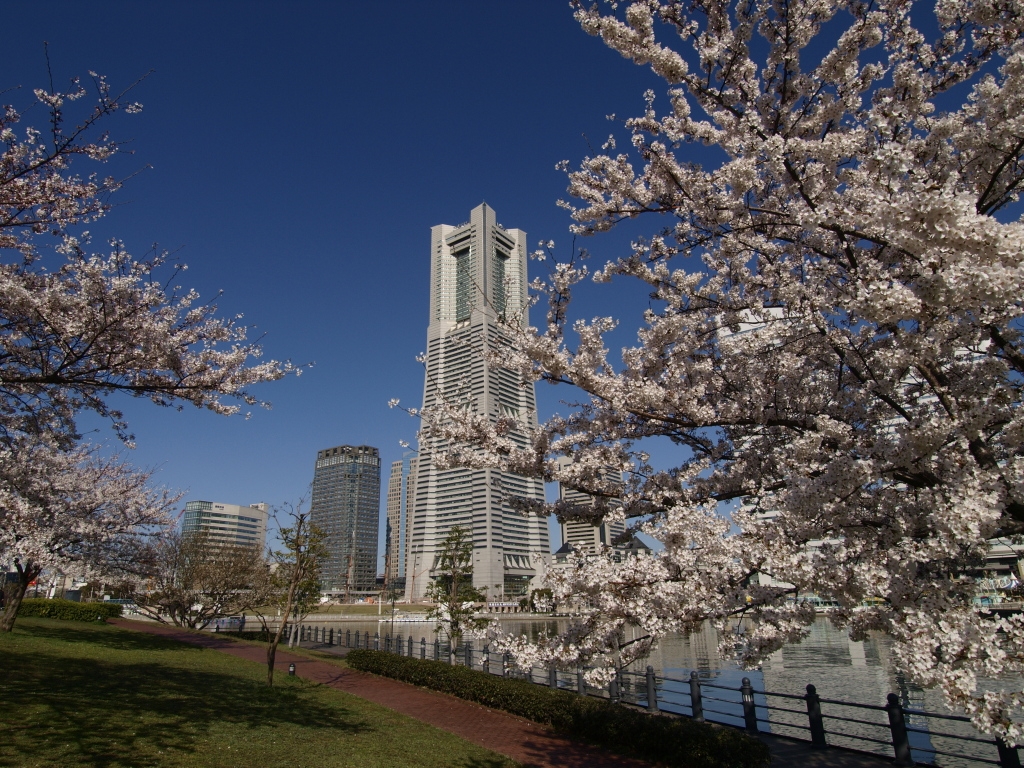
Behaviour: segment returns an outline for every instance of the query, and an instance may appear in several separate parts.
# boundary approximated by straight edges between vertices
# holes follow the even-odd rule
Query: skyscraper
[[[322,590],[331,596],[350,597],[376,594],[377,554],[380,484],[380,459],[378,449],[373,447],[342,445],[318,451],[312,488],[311,521],[325,532],[328,555],[322,571]]]
[[[471,212],[469,221],[459,226],[437,225],[431,229],[430,313],[427,334],[427,355],[423,405],[428,408],[444,396],[490,416],[512,415],[528,426],[537,424],[534,386],[520,387],[517,375],[512,371],[486,368],[482,355],[484,345],[497,346],[511,343],[497,321],[504,316],[521,316],[527,322],[527,233],[498,225],[494,211],[484,203]],[[474,586],[486,590],[491,599],[516,598],[528,593],[530,580],[537,572],[534,556],[546,557],[549,550],[547,523],[542,518],[522,516],[511,509],[506,498],[511,495],[542,500],[545,494],[541,481],[490,469],[438,469],[433,458],[444,444],[420,445],[415,476],[415,495],[406,564],[407,595],[415,599],[424,596],[434,569],[438,548],[453,525],[472,530]],[[513,434],[512,438],[528,444],[525,434]]]
[[[404,591],[406,583],[406,557],[408,542],[408,526],[415,495],[415,475],[418,462],[415,453],[410,451],[403,454],[403,458],[392,463],[388,484],[386,504],[386,543],[385,584],[387,588]]]

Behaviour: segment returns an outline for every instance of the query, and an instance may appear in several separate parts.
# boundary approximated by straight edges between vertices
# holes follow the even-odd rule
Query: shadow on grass
[[[328,706],[304,696],[295,686],[271,688],[253,680],[222,673],[158,663],[115,663],[89,658],[66,658],[46,651],[9,649],[4,658],[5,672],[0,687],[4,716],[0,725],[0,764],[25,764],[61,754],[75,754],[77,765],[156,765],[159,752],[194,752],[212,724],[223,722],[254,729],[287,725],[329,730],[335,734],[354,734],[366,730],[361,718],[340,705]],[[183,650],[179,643],[128,633],[86,633],[88,642],[135,650]],[[34,635],[72,641],[75,633],[32,627]]]
[[[45,622],[35,619],[28,621],[21,620],[15,627],[15,632],[29,634],[35,638],[73,644],[87,644],[113,650],[132,651],[176,651],[191,650],[202,652],[203,648],[186,644],[171,638],[124,630],[100,623],[59,622],[55,619]]]

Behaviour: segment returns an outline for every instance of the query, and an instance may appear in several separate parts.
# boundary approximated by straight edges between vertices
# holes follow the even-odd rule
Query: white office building
[[[517,375],[511,371],[487,369],[481,353],[484,344],[496,346],[510,343],[496,321],[505,314],[527,317],[527,233],[499,225],[493,210],[483,203],[471,212],[469,221],[459,226],[439,225],[431,229],[430,311],[423,406],[428,407],[437,402],[439,395],[493,417],[511,414],[527,425],[537,425],[534,386],[520,387]],[[474,548],[474,587],[485,589],[490,600],[517,598],[529,592],[531,579],[537,574],[536,556],[545,557],[550,550],[546,519],[522,516],[511,509],[507,500],[510,495],[544,500],[542,481],[489,469],[438,469],[432,456],[445,446],[420,444],[406,560],[406,595],[415,600],[424,596],[434,569],[438,548],[453,525],[471,529]],[[524,434],[513,436],[526,444]]]
[[[182,519],[182,533],[203,532],[212,545],[235,546],[257,546],[262,550],[266,543],[266,532],[269,513],[267,503],[260,503],[244,506],[206,501],[190,501],[186,503]]]

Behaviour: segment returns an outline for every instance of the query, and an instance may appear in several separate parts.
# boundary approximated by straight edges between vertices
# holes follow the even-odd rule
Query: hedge
[[[122,612],[121,604],[106,602],[84,603],[61,599],[27,598],[22,601],[18,611],[18,617],[40,617],[73,621],[81,621],[85,622],[101,620],[120,616]]]
[[[439,661],[420,660],[380,651],[355,649],[348,652],[346,662],[352,668],[400,680],[489,706],[551,727],[556,731],[617,751],[669,765],[684,765],[688,768],[757,768],[770,764],[770,755],[765,744],[738,730],[676,717],[653,715],[631,707],[613,704],[605,700],[541,686],[519,679],[504,678]]]

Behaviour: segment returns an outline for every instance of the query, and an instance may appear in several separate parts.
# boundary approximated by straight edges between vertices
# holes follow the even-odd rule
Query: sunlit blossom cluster
[[[542,327],[509,326],[511,345],[489,353],[490,364],[516,370],[524,380],[560,383],[582,392],[580,406],[532,431],[446,402],[425,412],[422,438],[447,446],[450,465],[489,466],[562,483],[610,502],[586,510],[535,504],[537,514],[618,516],[664,545],[654,557],[579,558],[549,576],[555,601],[576,614],[566,633],[539,641],[500,639],[522,664],[593,665],[593,681],[606,680],[613,666],[641,657],[668,632],[688,633],[706,620],[727,631],[742,625],[741,661],[751,666],[805,633],[815,613],[801,598],[815,595],[838,604],[831,617],[857,637],[877,629],[895,637],[895,660],[911,679],[941,688],[950,704],[968,711],[980,727],[1015,742],[1021,740],[1022,691],[978,693],[977,679],[1024,674],[1024,619],[1000,619],[974,605],[974,579],[992,537],[1018,537],[1024,529],[1024,350],[1021,345],[1024,239],[1018,197],[1024,171],[1024,4],[943,0],[935,5],[931,39],[914,24],[910,2],[638,2],[576,7],[583,29],[669,83],[666,106],[649,91],[642,116],[626,120],[622,152],[589,157],[567,175],[577,235],[599,234],[624,220],[657,213],[657,232],[633,243],[632,252],[592,272],[578,258],[555,265],[551,277],[532,286],[548,310]],[[614,356],[604,341],[615,319],[572,320],[573,288],[589,278],[604,282],[640,280],[652,297],[635,345]],[[677,463],[655,467],[642,446],[650,438],[668,438],[680,448]],[[627,473],[623,489],[606,482],[608,468]],[[528,447],[509,437],[530,432]]]

